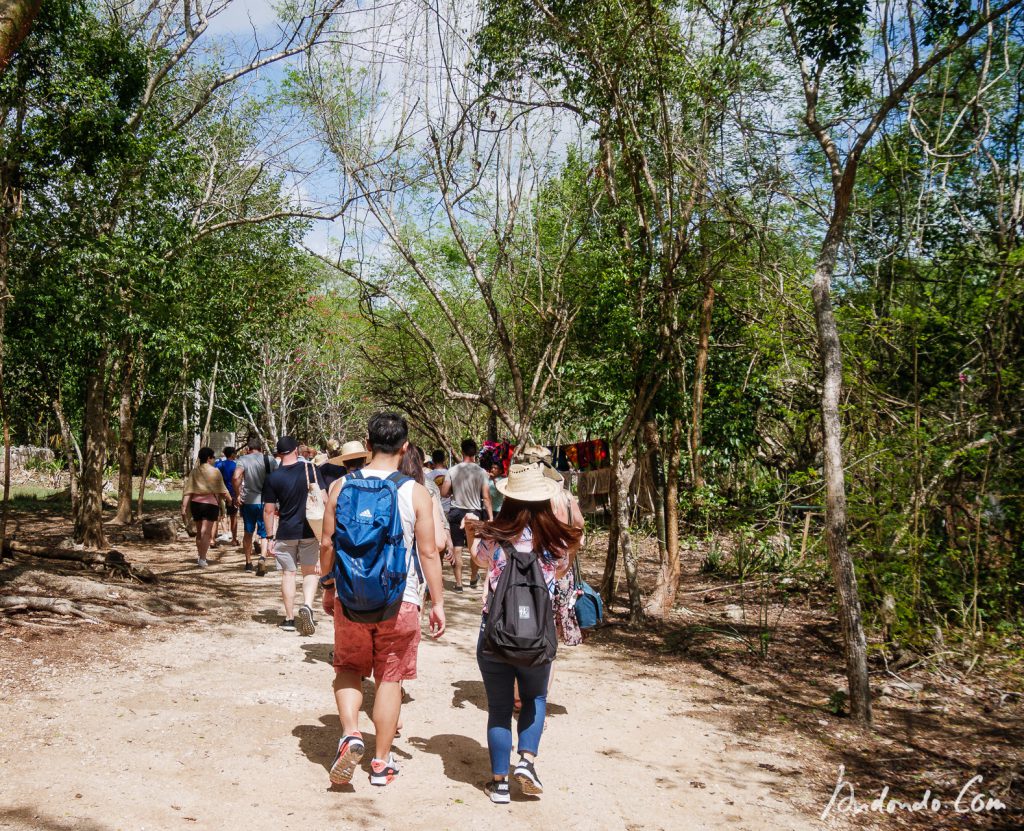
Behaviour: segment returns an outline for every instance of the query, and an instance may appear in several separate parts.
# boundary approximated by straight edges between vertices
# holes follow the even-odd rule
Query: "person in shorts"
[[[463,548],[473,546],[472,532],[467,536],[465,521],[481,519],[485,509],[487,522],[494,518],[490,492],[490,476],[477,462],[478,446],[473,439],[465,439],[461,444],[463,460],[447,472],[440,490],[442,498],[451,496],[451,506],[448,512],[449,527],[453,543],[454,551],[452,563],[457,591],[461,589],[462,557]],[[470,588],[477,588],[479,566],[471,558],[471,575]]]
[[[281,465],[267,477],[263,490],[264,522],[267,528],[277,527],[268,537],[277,567],[282,573],[281,593],[286,614],[280,628],[285,631],[296,631],[307,636],[315,633],[315,619],[313,608],[319,575],[319,544],[315,533],[306,518],[306,501],[311,483],[324,492],[323,477],[312,463],[299,456],[299,446],[293,437],[283,436],[277,442],[277,452]],[[295,611],[296,573],[301,568],[303,604]]]
[[[325,605],[332,608],[334,620],[334,690],[343,732],[329,777],[334,784],[348,784],[366,749],[359,728],[359,714],[363,701],[362,678],[372,675],[377,686],[372,717],[375,730],[375,756],[371,763],[370,784],[382,786],[391,783],[400,771],[391,750],[401,712],[402,682],[416,678],[421,598],[419,579],[412,558],[417,556],[432,600],[429,620],[432,637],[439,638],[446,628],[440,565],[434,521],[434,503],[425,487],[409,479],[398,488],[398,504],[408,562],[408,572],[401,606],[395,616],[374,624],[351,621],[340,603],[333,599],[333,578],[324,577]],[[408,451],[408,427],[404,418],[394,413],[378,413],[369,420],[368,433],[369,463],[361,469],[364,477],[386,478],[399,469],[403,454]],[[334,544],[335,519],[338,497],[345,484],[345,478],[332,484],[327,500],[320,546],[320,570],[327,576],[333,571],[336,555]]]
[[[239,542],[237,535],[238,521],[238,502],[233,480],[237,465],[235,447],[229,446],[223,449],[223,457],[215,463],[223,478],[229,494],[225,507],[227,521],[230,529],[230,535],[226,532],[218,536],[217,540],[225,542],[229,541],[233,545],[237,546]]]
[[[245,559],[244,571],[250,572],[254,570],[252,560],[254,545],[254,534],[259,537],[261,544],[257,551],[259,557],[256,570],[262,576],[266,571],[266,561],[264,555],[267,549],[267,532],[264,522],[264,511],[262,499],[262,492],[267,477],[277,466],[277,461],[264,452],[264,446],[261,440],[254,437],[247,442],[247,452],[238,458],[233,480],[243,522],[243,552]]]
[[[220,503],[229,496],[221,472],[213,465],[214,451],[208,447],[204,447],[199,450],[197,462],[183,488],[183,498],[181,507],[182,519],[186,519],[186,512],[190,510],[196,526],[197,565],[204,568],[208,565],[207,556],[215,533],[220,511]]]

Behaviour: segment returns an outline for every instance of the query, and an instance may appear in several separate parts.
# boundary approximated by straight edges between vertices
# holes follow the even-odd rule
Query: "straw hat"
[[[539,463],[542,467],[543,474],[548,478],[555,482],[562,483],[564,479],[561,473],[554,468],[551,461],[552,457],[550,449],[546,447],[537,445],[528,445],[523,448],[521,455],[521,460],[525,463]]]
[[[358,458],[366,458],[370,455],[361,441],[349,441],[342,446],[341,451],[340,458],[343,462]]]
[[[559,485],[544,475],[542,464],[536,463],[515,463],[510,466],[508,477],[503,481],[498,480],[495,484],[496,489],[506,497],[525,502],[541,502],[550,500],[559,492]]]

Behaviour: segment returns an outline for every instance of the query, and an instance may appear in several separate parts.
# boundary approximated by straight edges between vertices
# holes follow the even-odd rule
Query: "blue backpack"
[[[347,476],[338,496],[335,517],[334,546],[336,555],[333,573],[338,599],[347,618],[355,622],[372,623],[386,620],[398,614],[404,594],[408,572],[407,555],[398,500],[398,489],[410,478],[395,471],[385,479],[364,476],[360,470]],[[414,548],[413,561],[419,576],[420,569]]]

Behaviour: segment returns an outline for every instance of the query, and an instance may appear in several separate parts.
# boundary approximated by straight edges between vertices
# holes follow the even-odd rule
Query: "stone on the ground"
[[[175,540],[177,535],[177,528],[173,519],[167,518],[160,518],[156,519],[145,520],[142,525],[143,538],[148,541],[161,542],[170,542]]]

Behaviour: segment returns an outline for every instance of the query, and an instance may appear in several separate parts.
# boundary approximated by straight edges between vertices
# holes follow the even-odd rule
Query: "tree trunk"
[[[664,506],[665,486],[662,459],[660,435],[655,421],[649,420],[644,423],[643,432],[644,438],[648,448],[648,464],[653,492],[653,504],[659,553],[659,563],[665,563],[667,550],[666,545],[666,528]]]
[[[86,390],[84,424],[85,446],[81,483],[81,495],[79,511],[75,518],[75,539],[86,546],[99,549],[106,547],[102,518],[103,475],[106,462],[108,425],[107,396],[107,352],[104,348],[100,353],[86,380]]]
[[[10,264],[10,245],[14,224],[21,211],[20,169],[16,162],[5,161],[0,166],[0,415],[4,446],[4,471],[2,513],[0,517],[0,553],[5,540],[9,515],[11,443],[9,413],[5,386],[6,310],[10,298],[8,275]],[[7,38],[14,35],[8,33],[9,18],[16,5],[4,0],[0,0],[0,37]],[[4,60],[1,52],[1,72],[11,54]]]
[[[613,442],[610,450],[613,481],[610,488],[617,494],[616,514],[617,518],[617,548],[622,558],[626,576],[629,601],[629,625],[637,625],[643,621],[642,595],[640,589],[636,558],[630,531],[629,491],[636,466],[630,458],[632,443],[631,439],[624,447],[620,447],[617,442]]]
[[[498,442],[498,419],[497,414],[493,409],[488,412],[487,427],[487,440],[489,441]]]
[[[614,595],[618,557],[619,527],[619,513],[618,508],[619,496],[614,484],[610,487],[609,498],[609,531],[605,566],[601,581],[600,590],[603,600],[606,605],[612,602]]]
[[[692,401],[692,414],[689,440],[691,483],[694,488],[702,488],[705,483],[702,470],[701,450],[702,446],[702,423],[703,403],[710,334],[715,293],[714,286],[710,274],[706,274],[704,280],[704,294],[701,304]]]
[[[826,544],[838,595],[840,623],[844,639],[851,717],[867,726],[872,720],[866,646],[854,564],[848,548],[845,482],[842,453],[842,432],[839,408],[842,383],[842,362],[841,345],[830,299],[830,288],[851,195],[840,190],[836,194],[836,205],[832,220],[816,265],[812,289],[822,371],[823,386],[821,404],[824,439],[824,469],[826,504],[825,529]]]
[[[69,473],[69,486],[72,516],[77,516],[79,508],[79,472],[82,460],[65,414],[59,394],[58,398],[53,401],[53,406],[61,433],[65,459]]]
[[[192,443],[192,439],[189,428],[188,407],[188,395],[183,393],[182,398],[182,470],[183,478],[187,478],[192,466],[192,455],[191,451]]]
[[[215,363],[213,369],[209,388],[207,412],[200,442],[200,446],[208,446],[210,438],[210,430],[214,406],[217,374],[218,374],[219,360],[215,358]]]
[[[120,394],[119,418],[118,465],[118,507],[111,524],[124,525],[130,524],[132,520],[132,510],[133,478],[137,453],[136,448],[135,429],[138,412],[142,397],[145,378],[144,368],[134,371],[141,364],[141,355],[137,352],[130,360]]]
[[[42,6],[42,0],[0,0],[0,75],[5,71],[18,47],[30,31],[37,15]]]
[[[670,614],[675,604],[680,575],[678,498],[682,449],[683,420],[678,412],[673,417],[672,429],[666,449],[667,463],[667,472],[664,490],[664,512],[666,532],[665,556],[661,562],[654,594],[646,606],[647,613],[664,617]]]
[[[162,433],[163,429],[170,407],[177,392],[176,386],[168,397],[162,410],[157,423],[151,433],[141,471],[140,485],[137,503],[136,518],[141,521],[143,516],[144,498],[146,483],[154,456],[156,443]]]

